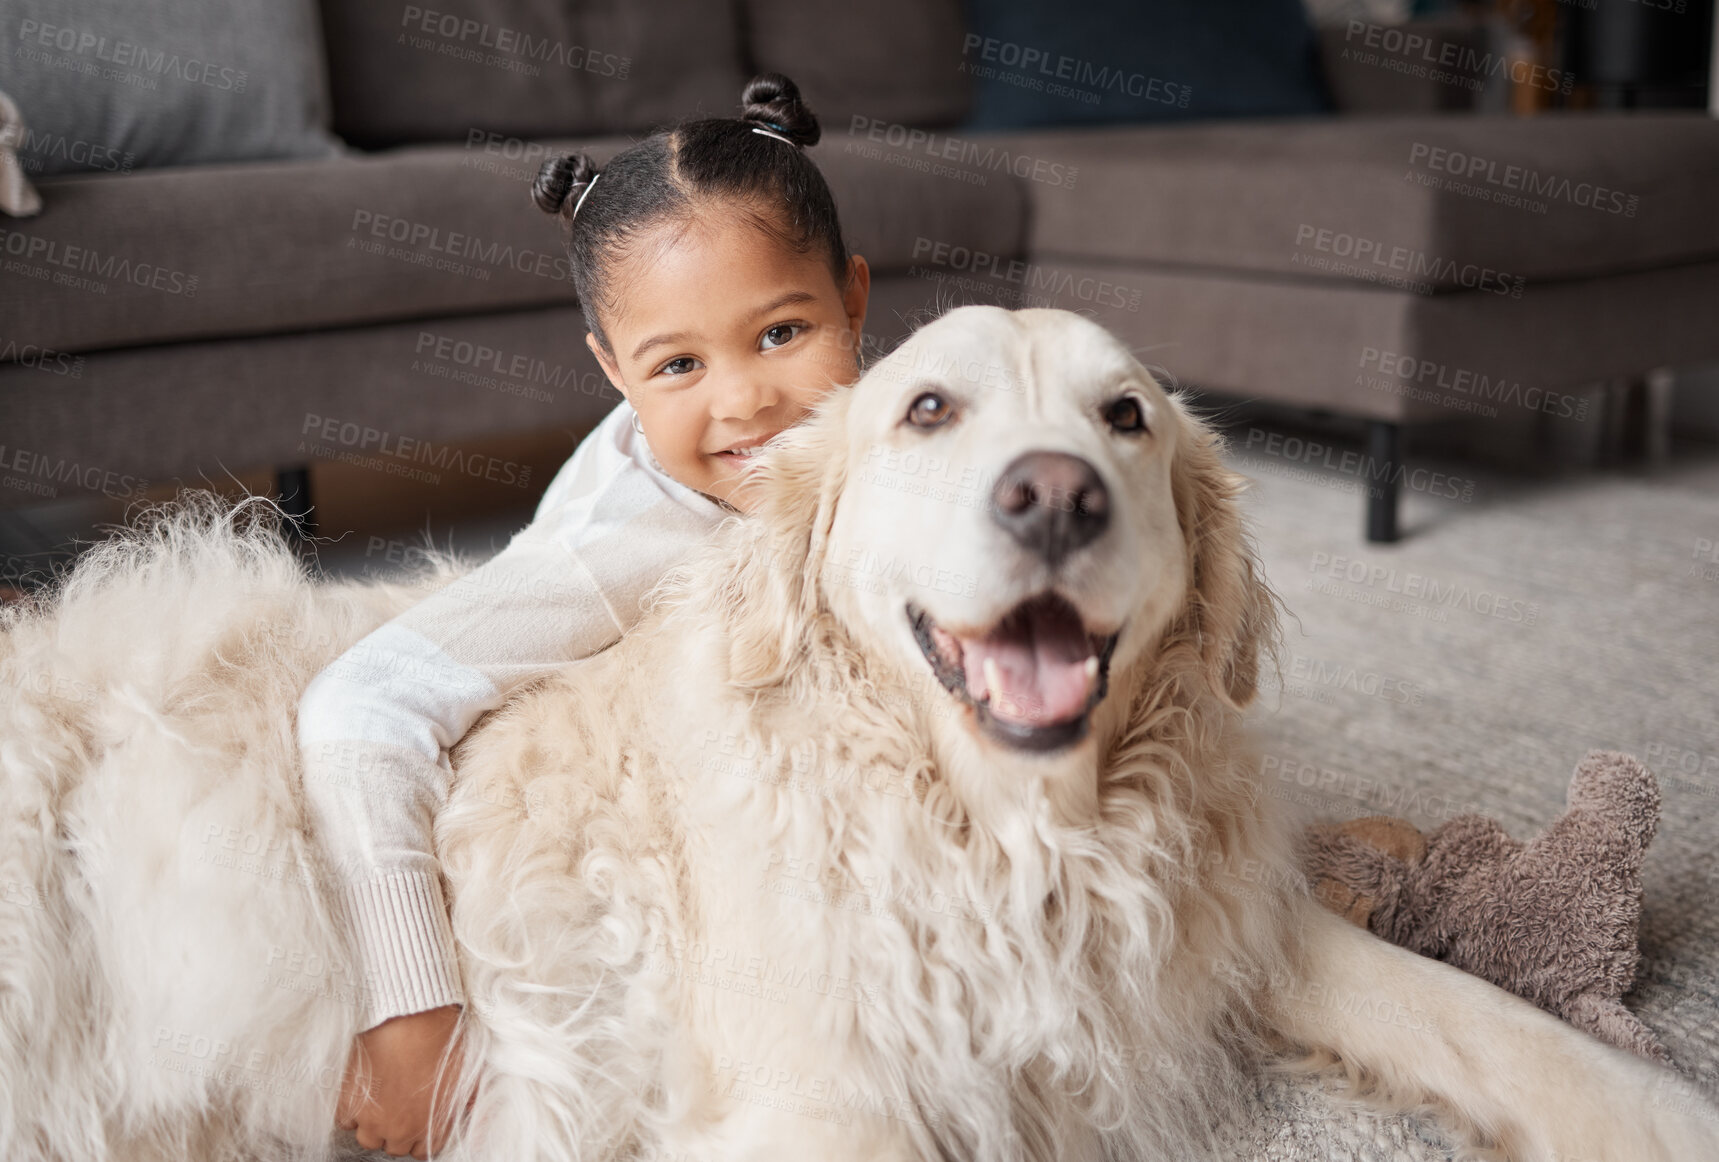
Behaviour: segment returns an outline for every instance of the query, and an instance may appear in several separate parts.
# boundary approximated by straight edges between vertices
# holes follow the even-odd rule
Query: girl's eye
[[[805,329],[805,325],[794,323],[782,323],[771,327],[764,333],[762,345],[765,349],[772,349],[785,345],[790,341],[801,331]]]
[[[934,428],[948,421],[953,413],[953,408],[943,397],[933,392],[925,392],[914,399],[907,413],[906,421],[914,426],[925,428]]]
[[[1147,430],[1144,408],[1138,399],[1131,395],[1123,395],[1107,404],[1103,412],[1103,417],[1113,430],[1120,433],[1137,434]]]
[[[698,362],[694,357],[685,356],[672,359],[666,362],[657,369],[657,374],[682,375],[690,373]]]

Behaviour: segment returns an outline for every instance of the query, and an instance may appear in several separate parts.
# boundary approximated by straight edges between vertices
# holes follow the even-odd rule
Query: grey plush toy
[[[1637,972],[1642,858],[1657,828],[1661,800],[1655,778],[1641,763],[1622,753],[1591,751],[1577,767],[1568,790],[1567,809],[1543,834],[1527,842],[1512,839],[1496,822],[1477,815],[1459,816],[1426,835],[1400,819],[1374,817],[1308,828],[1304,866],[1317,896],[1326,906],[1393,943],[1471,972],[1534,1003],[1608,1043],[1647,1058],[1669,1063],[1668,1056],[1651,1031],[1621,1003]]]

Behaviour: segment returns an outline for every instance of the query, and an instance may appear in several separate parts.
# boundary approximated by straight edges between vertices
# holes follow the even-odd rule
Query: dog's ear
[[[846,481],[847,442],[846,415],[855,387],[837,387],[824,397],[809,418],[778,437],[753,471],[753,525],[745,556],[735,563],[723,596],[730,628],[730,680],[742,686],[759,687],[780,683],[814,631],[820,605],[819,582],[837,502]]]
[[[1189,410],[1178,396],[1170,396],[1182,426],[1171,474],[1178,517],[1189,551],[1188,604],[1179,629],[1198,656],[1208,684],[1219,697],[1238,710],[1248,705],[1256,695],[1259,669],[1266,655],[1274,655],[1278,626],[1278,599],[1266,582],[1241,516],[1238,498],[1246,486],[1245,478],[1231,471],[1222,461],[1223,438]]]

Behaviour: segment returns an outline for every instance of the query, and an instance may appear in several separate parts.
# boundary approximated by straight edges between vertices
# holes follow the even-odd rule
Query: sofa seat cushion
[[[1034,182],[1030,251],[1035,258],[1077,258],[1366,282],[1424,292],[1475,290],[1518,297],[1533,282],[1593,276],[1719,257],[1719,122],[1694,112],[1624,115],[1549,115],[1530,118],[1422,115],[1413,117],[1300,119],[1191,125],[1110,127],[986,135],[985,139],[1027,157],[1048,159],[1075,173],[1074,183]]]
[[[34,220],[0,220],[0,315],[16,345],[73,353],[138,344],[275,333],[564,304],[575,301],[558,224],[533,207],[528,192],[538,164],[547,153],[583,147],[602,163],[628,143],[620,138],[532,145],[479,135],[471,145],[413,147],[323,161],[166,168],[123,175],[83,175],[42,181],[44,212]],[[930,237],[973,249],[1015,254],[1025,233],[1026,197],[1014,182],[960,183],[843,150],[840,140],[811,150],[832,185],[849,245],[883,272],[911,267],[915,238]]]

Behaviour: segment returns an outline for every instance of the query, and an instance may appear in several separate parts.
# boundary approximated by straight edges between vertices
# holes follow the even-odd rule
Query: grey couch
[[[1360,417],[1371,424],[1369,535],[1394,539],[1400,426],[1493,408],[1562,409],[1570,385],[1719,357],[1719,217],[1719,126],[1696,115],[1492,117],[1430,112],[966,134],[950,130],[968,110],[960,4],[877,3],[591,4],[506,8],[551,43],[599,45],[629,73],[623,84],[596,65],[526,73],[456,35],[406,38],[397,7],[324,0],[321,8],[335,131],[358,148],[332,159],[202,165],[42,180],[43,215],[1,225],[34,269],[0,274],[0,441],[9,447],[0,508],[90,492],[132,496],[146,483],[271,466],[302,511],[311,460],[387,457],[389,446],[468,472],[462,448],[494,434],[591,425],[616,399],[590,358],[552,223],[531,207],[525,191],[544,153],[577,144],[604,159],[651,125],[691,111],[731,115],[747,75],[772,68],[796,76],[827,129],[814,155],[833,185],[850,243],[876,272],[867,338],[884,348],[933,307],[966,300],[1089,310],[1183,384]],[[1340,39],[1326,41],[1337,96],[1362,101],[1385,71],[1342,64]],[[1387,98],[1397,109],[1445,105],[1449,89],[1418,84]],[[101,256],[95,274],[63,266],[68,250]]]

